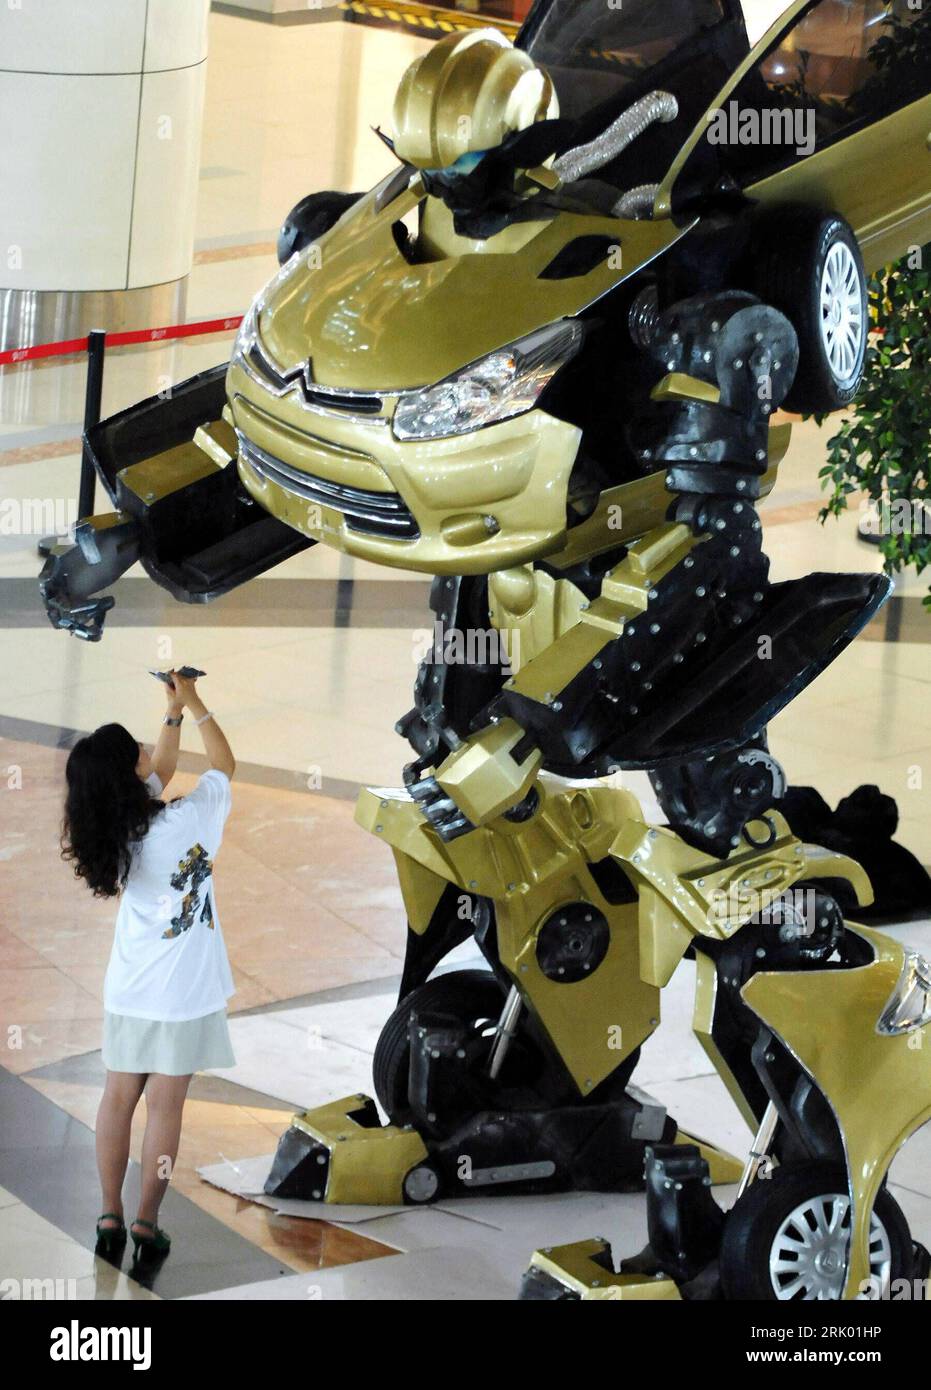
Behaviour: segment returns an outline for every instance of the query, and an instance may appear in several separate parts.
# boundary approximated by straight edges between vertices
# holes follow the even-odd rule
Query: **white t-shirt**
[[[213,769],[202,775],[191,794],[167,805],[152,821],[144,839],[135,846],[128,878],[121,896],[112,949],[104,986],[104,1007],[108,1012],[161,1021],[184,1021],[219,1011],[235,991],[214,897],[212,867],[231,805],[231,783],[225,773]],[[156,797],[163,788],[154,773],[147,783]]]

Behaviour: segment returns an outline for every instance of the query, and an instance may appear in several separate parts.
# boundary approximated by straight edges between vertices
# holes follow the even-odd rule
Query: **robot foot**
[[[649,1243],[638,1255],[623,1260],[615,1272],[610,1244],[600,1239],[536,1251],[524,1277],[520,1297],[525,1300],[634,1299],[638,1300],[709,1299],[720,1298],[717,1261],[726,1214],[711,1195],[712,1172],[698,1145],[687,1143],[646,1145],[645,1164]]]
[[[662,1106],[640,1092],[598,1104],[567,1105],[540,1110],[475,1113],[445,1136],[421,1132],[412,1125],[382,1124],[374,1101],[359,1094],[294,1116],[287,1132],[282,1136],[265,1188],[266,1194],[336,1204],[369,1205],[423,1205],[445,1198],[478,1195],[516,1195],[563,1191],[634,1191],[642,1189],[645,1164],[651,1152],[673,1155],[664,1161],[676,1167],[682,1155],[696,1154],[711,1182],[734,1182],[742,1169],[736,1159],[679,1131]]]
[[[825,1231],[834,1232],[838,1245],[833,1264],[805,1259],[805,1221],[793,1226],[791,1264],[786,1270],[782,1230],[787,1219],[797,1219],[800,1192],[822,1192],[825,1181],[833,1193],[840,1194],[845,1178],[844,1169],[817,1163],[780,1165],[768,1181],[757,1180],[726,1214],[712,1197],[710,1168],[695,1145],[650,1145],[646,1152],[648,1243],[642,1252],[615,1265],[610,1245],[600,1238],[536,1250],[524,1276],[519,1297],[529,1301],[631,1300],[738,1301],[811,1299],[844,1298],[846,1236],[841,1226],[812,1227],[812,1239],[824,1256]],[[905,1218],[888,1193],[884,1193],[881,1219],[890,1231],[890,1260],[884,1288],[880,1276],[873,1274],[852,1297],[926,1299],[931,1295],[931,1255],[912,1238]]]

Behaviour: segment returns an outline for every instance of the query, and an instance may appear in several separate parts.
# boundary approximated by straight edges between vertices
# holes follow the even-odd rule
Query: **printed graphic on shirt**
[[[174,938],[189,930],[194,923],[200,910],[199,920],[206,923],[210,929],[214,929],[214,923],[209,891],[205,891],[203,905],[200,899],[201,888],[212,872],[212,863],[202,845],[198,843],[189,850],[185,858],[179,861],[178,871],[170,878],[171,887],[179,891],[187,890],[183,900],[180,914],[172,919],[171,927],[163,933],[163,938]]]

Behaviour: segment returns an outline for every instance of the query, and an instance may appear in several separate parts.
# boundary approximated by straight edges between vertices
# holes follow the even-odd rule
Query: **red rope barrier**
[[[105,346],[112,347],[185,338],[235,330],[242,321],[242,314],[226,318],[155,328],[107,333]],[[87,351],[88,341],[86,337],[7,350],[0,352],[0,365],[10,364],[39,359],[79,354]]]

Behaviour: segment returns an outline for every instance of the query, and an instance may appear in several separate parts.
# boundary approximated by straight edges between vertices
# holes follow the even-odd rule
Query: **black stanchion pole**
[[[100,422],[106,337],[105,330],[91,330],[88,336],[88,364],[85,399],[85,409],[83,427],[85,433]],[[96,473],[86,440],[83,445],[78,503],[78,519],[86,518],[93,513],[95,496]]]
[[[88,366],[85,395],[84,432],[100,421],[106,334],[105,330],[90,330],[87,341]],[[82,447],[77,516],[78,521],[92,514],[95,502],[96,474],[86,442]],[[61,543],[62,538],[55,535],[40,538],[37,544],[38,553],[47,559]]]

